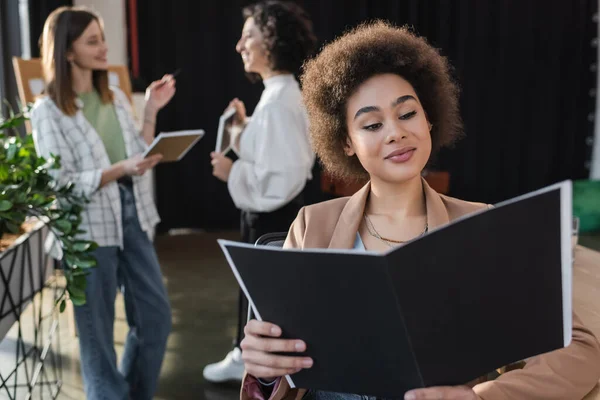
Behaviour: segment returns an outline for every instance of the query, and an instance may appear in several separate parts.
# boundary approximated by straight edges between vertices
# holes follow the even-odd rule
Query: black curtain
[[[40,57],[39,40],[43,30],[43,26],[48,15],[57,8],[63,6],[73,6],[73,0],[29,0],[30,37],[31,53],[33,57]]]
[[[454,149],[443,151],[436,166],[451,173],[451,195],[468,200],[495,202],[565,179],[587,178],[591,148],[585,139],[592,136],[595,102],[596,50],[592,44],[597,28],[593,16],[597,11],[596,0],[548,1],[499,0],[493,1],[466,0],[462,1],[430,0],[385,1],[351,0],[342,2],[322,1],[297,1],[311,14],[319,39],[325,43],[362,21],[377,18],[411,26],[449,57],[462,90],[461,102],[466,136]],[[176,98],[159,116],[159,129],[205,128],[207,135],[181,163],[160,166],[157,171],[158,205],[163,220],[161,230],[180,227],[222,228],[236,225],[237,215],[224,185],[212,177],[209,153],[214,147],[218,117],[232,97],[238,97],[245,101],[250,113],[258,100],[263,85],[251,85],[244,77],[241,60],[234,50],[243,23],[240,10],[249,1],[181,0],[174,3],[157,0],[145,0],[138,9],[141,73],[149,81],[182,66]],[[319,199],[317,181],[312,185],[313,199]]]

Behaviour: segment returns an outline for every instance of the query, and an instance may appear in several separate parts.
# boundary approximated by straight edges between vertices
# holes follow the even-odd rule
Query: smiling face
[[[242,35],[236,46],[236,50],[242,57],[245,71],[249,73],[257,73],[262,75],[270,70],[270,64],[267,51],[265,45],[263,35],[258,27],[255,23],[254,18],[250,17],[246,19],[243,29]]]
[[[71,48],[67,56],[68,60],[82,69],[97,70],[106,70],[108,66],[107,54],[108,50],[105,40],[104,34],[100,25],[97,20],[93,19],[79,37],[73,41]]]
[[[371,179],[394,183],[404,182],[419,176],[429,159],[432,147],[429,122],[412,85],[397,74],[382,74],[374,76],[363,82],[347,101],[346,112],[346,122],[348,129],[348,137],[345,151],[348,156],[356,155]]]

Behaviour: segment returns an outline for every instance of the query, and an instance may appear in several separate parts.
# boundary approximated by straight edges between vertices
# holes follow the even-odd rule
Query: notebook
[[[162,154],[163,156],[161,162],[173,162],[181,160],[189,151],[204,135],[204,130],[198,129],[200,130],[189,130],[169,132],[164,132],[159,134],[143,155],[144,158],[155,154]]]
[[[401,397],[412,388],[445,385],[461,385],[507,364],[567,346],[571,342],[572,321],[571,182],[567,181],[499,204],[492,208],[464,217],[404,245],[384,253],[321,249],[309,250],[286,250],[219,240],[232,271],[250,302],[258,319],[275,323],[282,328],[284,338],[302,339],[308,344],[305,355],[313,358],[314,366],[286,378],[292,387],[384,397]]]

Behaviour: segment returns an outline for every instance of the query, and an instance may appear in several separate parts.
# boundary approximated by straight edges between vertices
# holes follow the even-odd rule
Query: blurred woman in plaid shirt
[[[155,391],[171,325],[171,311],[158,260],[149,234],[160,220],[152,196],[150,177],[146,172],[160,161],[160,155],[142,159],[141,154],[154,139],[156,114],[175,94],[175,79],[168,75],[148,87],[142,132],[136,130],[130,105],[125,95],[117,88],[109,88],[107,68],[107,50],[101,18],[87,9],[74,7],[63,7],[54,11],[46,20],[41,41],[42,59],[46,84],[46,96],[37,101],[31,113],[34,139],[37,152],[44,157],[61,156],[61,168],[53,173],[60,183],[73,182],[77,190],[90,200],[83,214],[83,238],[97,242],[99,246],[95,253],[98,264],[87,277],[86,304],[74,308],[80,343],[81,361],[87,399],[151,399]],[[114,304],[118,286],[123,290],[129,331],[120,368],[118,371],[113,340]]]

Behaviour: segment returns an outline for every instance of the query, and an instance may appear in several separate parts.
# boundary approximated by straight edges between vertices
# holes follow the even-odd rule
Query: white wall
[[[104,29],[108,47],[108,60],[109,64],[116,64],[127,65],[127,45],[126,10],[126,0],[74,0],[74,5],[81,6],[87,6],[99,14],[104,21],[105,29]]]
[[[128,65],[127,42],[127,27],[126,14],[127,0],[74,0],[74,5],[79,6],[85,6],[90,8],[99,14],[102,18],[104,22],[104,30],[108,48],[108,60],[109,64]],[[142,114],[145,103],[143,95],[134,93],[133,106],[135,116],[138,123]]]

